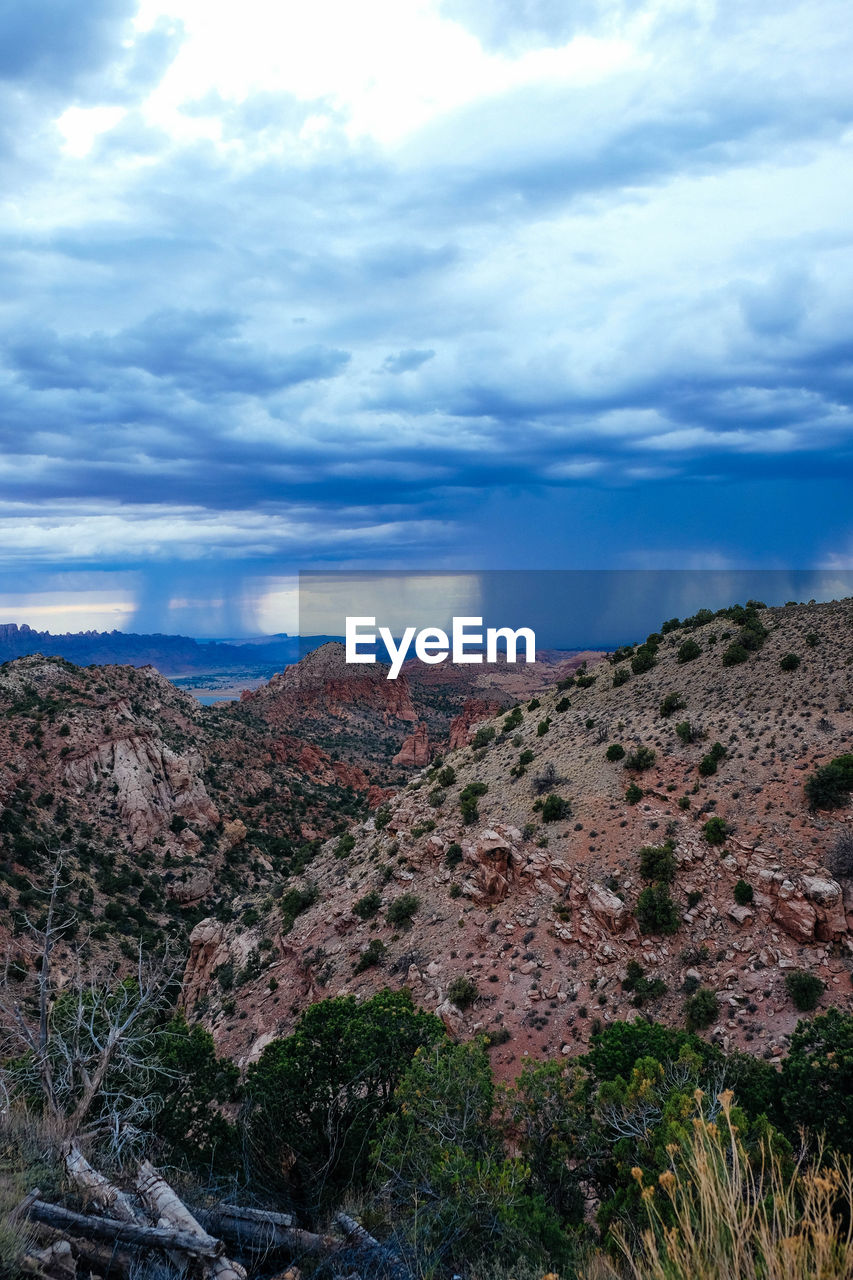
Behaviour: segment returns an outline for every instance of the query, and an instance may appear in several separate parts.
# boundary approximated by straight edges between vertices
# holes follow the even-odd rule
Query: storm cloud
[[[845,564],[853,549],[848,510],[851,450],[853,36],[846,5],[829,0],[721,4],[451,0],[394,9],[401,27],[385,33],[386,8],[367,3],[362,20],[388,55],[349,84],[279,72],[243,87],[204,69],[205,48],[192,3],[42,0],[27,7],[0,1],[0,151],[4,216],[0,225],[0,556],[10,572],[59,566],[166,575],[169,564],[228,562],[257,578],[314,563],[480,567],[658,563]],[[247,8],[244,57],[272,43],[272,7],[258,0]],[[434,94],[415,95],[419,44],[437,53]],[[384,77],[401,102],[399,120],[375,106]],[[328,59],[344,58],[347,33],[328,23]],[[310,41],[278,15],[277,38]]]

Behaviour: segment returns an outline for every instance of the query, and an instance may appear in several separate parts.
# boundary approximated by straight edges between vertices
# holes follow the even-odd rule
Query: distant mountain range
[[[164,674],[187,675],[267,666],[277,669],[297,661],[303,654],[336,637],[325,636],[301,637],[284,634],[238,641],[199,641],[189,636],[88,631],[55,635],[47,631],[37,631],[26,624],[0,623],[0,662],[39,653],[64,658],[78,665],[115,664],[141,666],[152,665]]]

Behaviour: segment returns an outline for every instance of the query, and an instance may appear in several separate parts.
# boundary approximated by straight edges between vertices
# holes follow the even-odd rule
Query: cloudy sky
[[[0,0],[0,618],[65,630],[94,625],[221,635],[288,628],[294,572],[310,566],[405,568],[853,566],[851,408],[853,357],[853,28],[848,0],[238,0]]]

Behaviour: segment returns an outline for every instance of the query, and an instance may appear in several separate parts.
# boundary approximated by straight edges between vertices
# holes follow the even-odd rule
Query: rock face
[[[587,891],[587,901],[593,916],[611,932],[615,934],[623,932],[630,921],[631,914],[624,902],[613,892],[598,884],[592,884]]]
[[[476,724],[500,714],[503,708],[502,703],[492,700],[469,698],[465,703],[461,712],[451,721],[449,737],[449,749],[453,750],[466,746],[470,740],[472,727]]]
[[[432,754],[428,738],[428,732],[426,724],[420,723],[413,734],[406,738],[400,750],[393,758],[392,763],[405,767],[422,767],[429,763]]]
[[[200,776],[202,759],[196,750],[179,756],[161,743],[134,735],[104,742],[68,763],[64,774],[69,783],[80,790],[101,780],[113,784],[120,813],[136,850],[144,848],[167,827],[175,815],[206,828],[217,825],[219,817]]]
[[[380,663],[356,667],[346,664],[344,646],[337,642],[330,642],[309,654],[298,663],[273,676],[268,685],[242,694],[240,699],[273,725],[292,726],[294,718],[311,713],[345,720],[354,715],[377,714],[386,727],[393,721],[415,723],[418,719],[407,677],[401,673],[396,680],[387,680],[388,666]]]

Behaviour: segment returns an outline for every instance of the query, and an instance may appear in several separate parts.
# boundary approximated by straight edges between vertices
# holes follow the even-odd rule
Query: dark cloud
[[[156,561],[229,558],[258,567],[284,559],[525,557],[628,554],[640,539],[650,555],[723,545],[722,555],[762,555],[760,512],[784,557],[839,541],[848,516],[839,495],[853,473],[849,202],[841,178],[853,103],[845,32],[829,50],[811,37],[815,25],[835,19],[836,4],[747,4],[753,26],[739,12],[733,41],[711,20],[657,21],[634,57],[596,80],[537,83],[481,96],[386,148],[356,137],[341,105],[265,91],[235,102],[210,93],[186,109],[189,124],[220,123],[222,144],[155,127],[135,103],[172,57],[181,34],[164,24],[124,47],[131,8],[100,1],[84,8],[78,40],[54,77],[72,7],[54,6],[55,30],[22,29],[16,59],[0,66],[38,109],[22,152],[9,127],[7,186],[24,210],[0,236],[0,502],[24,503],[32,541],[5,540],[7,557],[75,554],[87,563]],[[558,45],[580,32],[619,34],[638,6],[459,3],[444,7],[494,49]],[[124,102],[128,113],[80,159],[64,156],[48,122],[69,102]],[[771,493],[789,500],[800,482],[805,496],[796,520],[767,524]],[[11,41],[19,6],[0,8]]]

